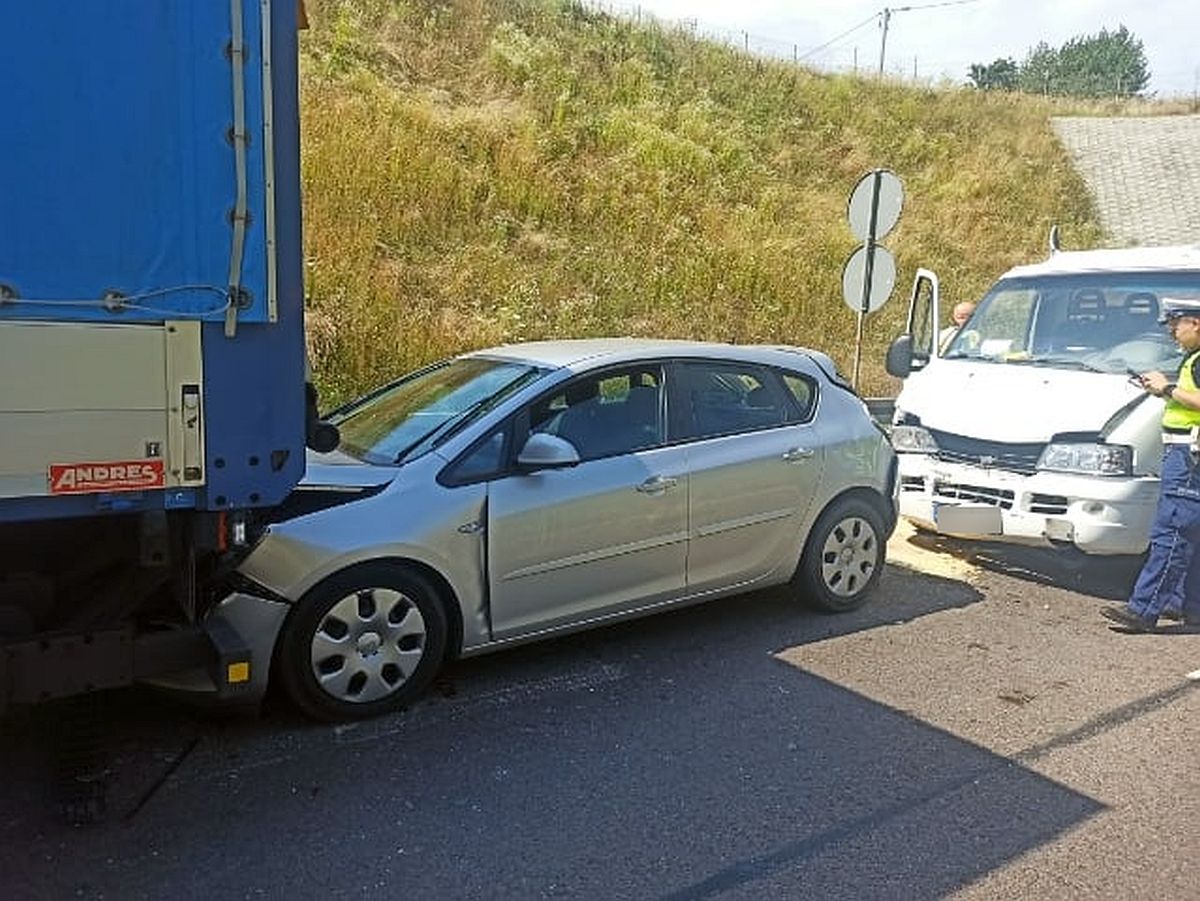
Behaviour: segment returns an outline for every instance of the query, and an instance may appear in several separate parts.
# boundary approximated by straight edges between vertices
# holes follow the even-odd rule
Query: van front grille
[[[1012,508],[1015,496],[1013,490],[1005,490],[973,485],[935,482],[934,495],[939,498],[987,504],[1007,510]]]
[[[1059,496],[1043,494],[1031,494],[1030,499],[1030,512],[1051,515],[1065,515],[1068,507],[1068,499],[1064,496]]]
[[[929,429],[939,448],[936,458],[948,462],[963,463],[1025,474],[1036,472],[1036,465],[1045,447],[1045,443],[1008,443],[982,440],[937,430]]]

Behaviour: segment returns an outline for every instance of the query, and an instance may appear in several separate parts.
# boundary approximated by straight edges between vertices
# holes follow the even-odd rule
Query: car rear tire
[[[851,496],[837,500],[822,513],[809,535],[795,578],[796,586],[801,595],[820,609],[831,612],[845,612],[856,609],[865,603],[882,573],[884,564],[886,535],[883,518],[877,509],[864,498]]]
[[[276,664],[280,681],[289,698],[305,713],[322,721],[341,721],[363,719],[393,711],[418,697],[435,675],[443,659],[447,640],[447,619],[438,591],[420,574],[393,563],[375,562],[348,568],[319,583],[300,600],[284,624]]]

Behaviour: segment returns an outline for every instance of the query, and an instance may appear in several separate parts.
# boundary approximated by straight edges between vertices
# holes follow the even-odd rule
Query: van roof
[[[1200,245],[1173,246],[1053,252],[1044,262],[1014,267],[1004,274],[1004,278],[1100,272],[1126,272],[1200,270]]]

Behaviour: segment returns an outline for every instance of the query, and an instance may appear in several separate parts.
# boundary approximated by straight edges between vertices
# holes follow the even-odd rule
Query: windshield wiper
[[[1075,369],[1091,372],[1113,374],[1110,370],[1103,369],[1079,359],[1041,356],[1018,358],[1010,358],[1004,361],[1009,364],[1028,365],[1049,365]]]
[[[399,464],[412,452],[420,446],[429,443],[431,447],[443,442],[451,437],[463,426],[470,422],[478,412],[485,410],[498,403],[501,398],[496,395],[489,395],[444,420],[417,440],[409,444],[400,452],[396,456],[393,462]]]

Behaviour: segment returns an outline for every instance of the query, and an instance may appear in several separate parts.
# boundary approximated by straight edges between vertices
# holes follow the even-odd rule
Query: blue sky
[[[1030,48],[1042,40],[1056,47],[1071,38],[1125,25],[1143,43],[1151,71],[1149,91],[1165,97],[1190,97],[1200,89],[1200,0],[975,0],[931,6],[939,0],[906,0],[892,3],[884,70],[911,78],[915,69],[920,80],[964,82],[969,65],[1010,56],[1020,62]],[[876,16],[886,5],[875,0],[601,0],[597,4],[626,14],[641,9],[667,20],[696,20],[698,29],[740,43],[748,38],[751,49],[787,56],[804,56],[862,22],[862,26],[808,59],[817,68],[848,71],[857,63],[859,69],[875,71],[879,64],[881,30]],[[930,8],[901,10],[905,6]]]

